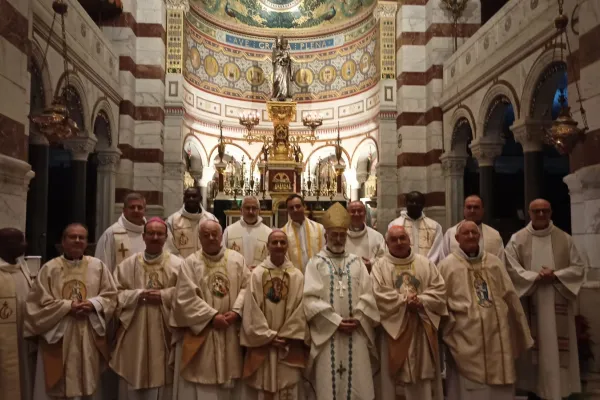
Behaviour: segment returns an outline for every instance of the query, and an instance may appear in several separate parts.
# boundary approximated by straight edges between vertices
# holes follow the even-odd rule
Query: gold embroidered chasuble
[[[178,338],[181,349],[181,359],[176,359],[175,371],[187,382],[205,385],[220,385],[231,386],[235,380],[241,377],[243,364],[241,347],[239,341],[239,323],[231,325],[226,330],[217,330],[212,327],[212,320],[215,315],[233,311],[241,316],[250,273],[242,256],[234,251],[222,247],[221,252],[214,257],[199,251],[187,258],[179,273],[170,322],[172,327],[185,328],[183,338]]]
[[[188,213],[183,206],[180,210],[169,216],[166,222],[168,229],[168,237],[164,248],[173,254],[181,256],[184,259],[201,249],[199,238],[199,225],[206,220],[218,221],[214,215],[202,209],[200,213]]]
[[[273,394],[290,389],[301,382],[301,372],[305,365],[307,355],[304,345],[308,340],[308,329],[302,303],[304,276],[289,260],[277,268],[268,258],[252,272],[249,286],[245,299],[240,339],[241,345],[247,347],[244,368],[244,376],[246,384],[255,389]],[[289,340],[285,349],[280,349],[271,344],[275,337]]]
[[[116,223],[110,226],[101,236],[97,243],[95,251],[95,257],[102,260],[112,273],[115,269],[117,265],[130,256],[145,250],[145,244],[142,237],[143,229],[143,225],[136,225],[130,222],[122,214]]]
[[[575,320],[575,311],[577,295],[585,279],[584,265],[570,235],[551,224],[548,228],[541,230],[534,230],[530,222],[526,227],[513,235],[506,247],[507,269],[518,293],[522,298],[535,343],[529,354],[519,364],[519,378],[518,387],[535,393],[540,397],[552,400],[564,398],[581,391]],[[552,269],[556,278],[555,282],[547,283],[536,281],[542,266]]]
[[[460,375],[470,381],[486,385],[511,385],[516,382],[515,359],[534,344],[533,343],[522,306],[503,263],[498,257],[486,252],[480,253],[477,257],[469,258],[460,250],[452,254],[437,265],[446,285],[448,318],[442,325],[443,339],[448,348]]]
[[[30,359],[33,345],[23,338],[23,316],[26,297],[31,287],[31,280],[28,268],[22,259],[18,259],[16,264],[9,264],[0,258],[0,393],[8,399],[18,399],[30,400],[33,383],[33,364]]]
[[[80,260],[70,261],[61,256],[50,261],[41,268],[26,302],[24,328],[26,337],[40,336],[38,356],[42,360],[44,375],[36,377],[36,386],[44,385],[48,396],[63,397],[89,396],[94,394],[99,385],[100,375],[108,359],[108,349],[105,337],[107,321],[111,318],[117,302],[117,293],[114,281],[108,268],[99,260],[93,257],[85,256]],[[83,301],[88,299],[96,309],[86,318],[76,318],[70,314],[72,301]]]
[[[325,247],[306,266],[303,304],[306,317],[309,324],[311,340],[311,348],[307,368],[307,374],[312,383],[318,400],[334,400],[342,398],[353,400],[370,399],[374,397],[372,362],[378,359],[376,347],[374,327],[379,323],[379,315],[373,294],[371,279],[363,262],[359,257],[347,253],[341,254],[333,254]],[[350,335],[337,331],[341,321],[347,318],[356,318],[360,326]]]
[[[119,293],[116,314],[120,324],[117,334],[117,342],[110,361],[110,367],[134,389],[157,388],[172,384],[173,376],[173,367],[168,364],[172,349],[170,329],[168,325],[171,311],[171,306],[178,273],[184,261],[181,258],[164,251],[160,256],[153,260],[146,260],[143,253],[134,254],[117,267],[114,273],[114,277]],[[144,290],[160,290],[162,301],[160,305],[140,302],[139,297]]]
[[[247,266],[252,267],[256,267],[268,257],[267,241],[272,229],[262,223],[262,218],[259,216],[257,222],[253,225],[249,225],[242,219],[227,227],[224,232],[223,237],[223,245],[230,249],[238,252],[244,256]]]
[[[398,384],[415,384],[425,380],[434,381],[439,354],[437,333],[441,317],[447,315],[445,288],[444,282],[437,268],[426,257],[412,253],[405,259],[395,258],[387,250],[385,256],[376,263],[372,272],[374,294],[381,317],[381,324],[384,330],[388,353],[381,356],[389,362],[381,365],[381,371]],[[409,310],[407,304],[408,293],[415,293],[425,309],[417,312]]]
[[[404,209],[400,216],[394,220],[388,225],[388,229],[393,226],[403,226],[411,239],[411,248],[418,254],[425,256],[436,265],[441,259],[441,255],[443,240],[443,234],[441,225],[433,219],[427,217],[423,214],[414,221],[407,213]]]
[[[288,257],[295,267],[304,272],[305,267],[311,258],[321,251],[325,243],[324,237],[325,231],[323,225],[317,222],[305,218],[303,223],[300,225],[291,220],[286,223],[282,229],[288,237]]]

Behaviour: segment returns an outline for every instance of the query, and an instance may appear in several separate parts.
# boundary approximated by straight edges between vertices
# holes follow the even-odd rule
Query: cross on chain
[[[338,369],[337,368],[336,372],[340,377],[341,380],[342,376],[347,370],[343,365],[341,361],[340,362]]]
[[[125,247],[123,242],[121,242],[120,248],[118,250],[119,254],[120,252],[122,256],[122,258],[125,258],[125,254],[130,250],[126,248]]]
[[[344,292],[347,288],[346,284],[345,286],[342,279],[338,280],[335,290],[339,290],[339,297],[342,298],[344,297]]]

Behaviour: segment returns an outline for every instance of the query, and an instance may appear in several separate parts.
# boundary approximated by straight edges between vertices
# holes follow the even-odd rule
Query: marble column
[[[49,143],[46,137],[38,133],[31,132],[29,138],[29,162],[35,175],[30,184],[30,190],[27,199],[27,206],[28,212],[26,226],[26,236],[28,244],[27,254],[37,256],[41,256],[44,261],[46,260],[46,242],[48,211],[48,190],[49,168]]]
[[[484,222],[490,224],[493,219],[494,202],[494,184],[493,180],[494,174],[494,162],[495,158],[501,155],[504,142],[499,135],[493,134],[492,135],[479,137],[470,144],[470,147],[474,158],[478,161],[479,171],[479,195],[482,200],[486,211],[484,215]]]
[[[399,188],[398,175],[397,152],[399,148],[398,143],[398,135],[396,129],[396,112],[380,112],[379,138],[378,139],[380,160],[376,168],[377,178],[377,229],[380,233],[385,234],[389,223],[397,217],[398,200]]]
[[[116,174],[119,160],[122,152],[116,148],[108,148],[110,149],[99,150],[97,154],[98,163],[97,174],[96,223],[96,237],[99,238],[104,231],[112,224],[115,212],[114,208],[115,200]]]
[[[543,146],[546,129],[550,127],[551,121],[537,120],[529,118],[525,118],[514,122],[510,128],[514,135],[516,141],[522,145],[524,156],[524,185],[525,201],[524,208],[526,221],[530,220],[527,212],[530,202],[537,198],[541,197],[543,189]]]
[[[64,141],[63,145],[71,154],[72,159],[71,163],[72,179],[72,186],[73,190],[71,194],[71,222],[75,222],[86,223],[86,190],[87,162],[89,155],[94,149],[97,139],[92,135],[90,136],[70,138]]]
[[[198,179],[198,183],[200,187],[202,198],[202,204],[203,208],[208,209],[208,203],[209,197],[208,188],[209,184],[213,179],[215,172],[215,168],[211,166],[203,167],[202,170],[200,179]]]
[[[464,197],[464,171],[468,155],[464,154],[451,153],[445,152],[440,158],[442,171],[445,181],[446,225],[448,227],[452,226],[459,222],[462,218],[462,212]]]

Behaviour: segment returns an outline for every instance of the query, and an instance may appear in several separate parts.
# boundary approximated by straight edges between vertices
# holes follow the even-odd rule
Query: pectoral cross
[[[125,248],[124,244],[122,241],[120,247],[118,250],[119,254],[120,252],[122,256],[122,258],[125,258],[125,255],[128,250],[129,252],[129,249]]]
[[[344,297],[344,292],[347,288],[347,286],[345,286],[342,279],[340,279],[339,281],[338,279],[336,290],[339,290],[339,297],[342,298]]]
[[[342,376],[347,370],[343,365],[341,361],[338,368],[336,371],[336,372],[340,377],[341,380]]]

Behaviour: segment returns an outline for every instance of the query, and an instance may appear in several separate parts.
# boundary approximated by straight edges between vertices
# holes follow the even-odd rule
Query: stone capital
[[[165,0],[165,3],[168,9],[177,10],[181,10],[187,13],[190,9],[189,0]]]
[[[97,142],[97,138],[93,135],[89,136],[82,136],[74,137],[66,139],[63,143],[64,148],[70,152],[73,160],[80,161],[87,161],[90,153],[94,151],[95,146]]]
[[[497,136],[486,137],[486,135],[473,140],[469,146],[472,152],[473,157],[477,160],[480,167],[488,167],[493,166],[495,158],[501,154],[504,141]]]
[[[446,177],[449,176],[463,176],[466,163],[468,156],[466,155],[458,155],[450,153],[444,153],[440,158],[442,170],[442,175]]]
[[[579,199],[580,201],[600,198],[600,164],[590,165],[579,169],[573,173],[564,177],[563,180],[568,187],[572,200],[572,202]]]
[[[99,168],[115,169],[120,159],[122,152],[117,148],[111,148],[107,149],[99,150],[97,154],[98,164]]]
[[[543,151],[543,146],[547,133],[547,129],[549,129],[551,125],[551,121],[547,120],[537,120],[529,118],[525,118],[520,120],[515,121],[510,128],[514,136],[516,141],[522,145],[523,151],[524,153],[531,152],[538,152]]]
[[[398,7],[398,3],[394,1],[379,1],[373,12],[374,17],[378,21],[381,17],[386,18],[395,18]]]

